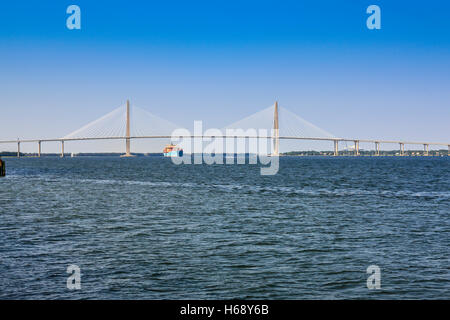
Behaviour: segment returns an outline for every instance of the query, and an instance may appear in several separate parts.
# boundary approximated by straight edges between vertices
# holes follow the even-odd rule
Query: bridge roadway
[[[123,136],[101,137],[71,138],[32,139],[4,140],[0,140],[0,144],[18,143],[18,156],[20,156],[20,143],[38,143],[39,147],[39,151],[38,153],[40,156],[41,146],[41,142],[61,142],[62,146],[62,150],[61,155],[64,156],[64,142],[72,141],[107,140],[120,140],[143,139],[169,139],[174,137],[185,138],[257,138],[272,139],[274,138],[269,136],[247,135],[180,135],[174,136],[162,135],[158,136]],[[311,137],[279,136],[278,139],[285,140],[300,140],[323,141],[327,141],[334,142],[334,154],[338,156],[338,142],[354,142],[355,146],[354,149],[357,156],[359,153],[359,143],[374,143],[376,152],[379,155],[379,148],[380,144],[399,144],[401,154],[404,154],[404,145],[424,145],[424,150],[428,155],[428,149],[429,145],[442,146],[447,146],[450,154],[450,143],[436,142],[420,142],[416,141],[394,140],[363,139],[345,138],[333,138]]]

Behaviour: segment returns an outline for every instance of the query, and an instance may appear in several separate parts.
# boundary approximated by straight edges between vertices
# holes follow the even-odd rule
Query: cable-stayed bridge
[[[430,146],[447,146],[450,154],[450,143],[436,142],[426,142],[395,140],[376,140],[338,137],[318,127],[286,109],[276,103],[269,107],[220,129],[220,133],[209,134],[207,129],[205,133],[183,134],[184,138],[201,139],[221,138],[228,139],[265,139],[271,142],[271,155],[276,155],[284,151],[297,151],[299,141],[314,143],[316,150],[319,143],[323,148],[331,147],[335,156],[339,155],[339,144],[344,142],[347,146],[346,150],[352,149],[354,155],[360,155],[360,143],[372,143],[376,155],[380,155],[380,144],[398,144],[400,156],[405,154],[405,145],[421,145],[424,149],[424,155],[428,155]],[[123,156],[132,156],[132,150],[131,141],[133,141],[133,151],[139,150],[144,153],[152,151],[161,152],[164,145],[170,142],[173,137],[173,131],[182,127],[169,120],[164,119],[136,106],[131,107],[128,100],[126,105],[120,106],[109,113],[60,138],[38,139],[0,140],[0,144],[17,144],[17,156],[20,157],[21,144],[28,143],[37,143],[37,156],[41,156],[43,143],[55,142],[60,143],[61,157],[65,155],[65,142],[86,144],[91,141],[108,141],[114,144],[115,150],[124,150]],[[262,130],[270,135],[261,135]],[[349,149],[348,144],[349,143],[354,146]],[[80,144],[80,151],[84,148]]]

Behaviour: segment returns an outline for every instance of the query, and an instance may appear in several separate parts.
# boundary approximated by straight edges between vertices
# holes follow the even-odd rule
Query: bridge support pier
[[[339,153],[338,148],[338,142],[336,139],[334,142],[334,156],[338,156],[338,151]]]
[[[41,157],[41,141],[38,141],[38,157]]]
[[[429,155],[429,145],[428,144],[424,144],[424,155],[427,156]]]
[[[17,144],[17,158],[20,158],[20,141],[18,141]]]
[[[355,145],[355,149],[354,147],[355,151],[355,156],[359,156],[359,141],[356,140],[354,141]]]
[[[400,155],[403,156],[404,156],[404,143],[399,143],[400,147]]]
[[[63,158],[64,156],[64,140],[61,140],[61,153],[60,157]]]
[[[380,144],[379,142],[375,142],[375,155],[378,156],[380,155]]]

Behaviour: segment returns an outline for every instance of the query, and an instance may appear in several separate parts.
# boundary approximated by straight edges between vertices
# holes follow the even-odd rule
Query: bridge
[[[284,108],[280,108],[277,101],[272,106],[223,128],[224,129],[240,129],[247,130],[251,128],[258,129],[262,128],[272,132],[271,137],[245,134],[241,135],[205,135],[184,135],[179,137],[195,139],[212,138],[232,138],[239,139],[256,138],[271,139],[273,144],[272,155],[280,155],[280,141],[313,141],[330,142],[333,147],[332,155],[339,156],[339,143],[348,143],[353,144],[353,154],[356,156],[360,155],[360,143],[373,143],[375,155],[380,155],[380,144],[398,144],[400,155],[405,155],[405,145],[418,145],[423,146],[423,155],[429,155],[429,146],[443,146],[448,148],[448,155],[450,155],[450,143],[418,141],[345,138],[337,137],[310,123]],[[148,139],[173,139],[172,131],[180,127],[169,121],[165,120],[137,107],[133,108],[134,118],[131,117],[130,101],[125,104],[102,117],[63,137],[44,139],[32,139],[0,140],[0,144],[17,144],[17,157],[21,157],[21,144],[28,143],[37,143],[37,157],[42,155],[42,143],[55,142],[60,143],[61,157],[65,155],[64,147],[66,142],[73,141],[87,141],[120,140],[125,142],[125,147],[123,157],[132,157],[131,146],[131,140]]]

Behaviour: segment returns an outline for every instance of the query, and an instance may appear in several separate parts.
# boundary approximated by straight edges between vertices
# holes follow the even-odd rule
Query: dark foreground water
[[[0,180],[0,298],[41,298],[198,299],[254,298],[259,299],[338,299],[343,298],[450,299],[450,158],[305,158],[301,157],[281,158],[280,171],[277,176],[260,176],[257,165],[174,165],[168,158],[146,157],[127,159],[96,157],[75,158],[7,159],[7,177]],[[81,268],[81,290],[69,291],[66,286],[67,266],[75,264]],[[368,265],[378,265],[381,270],[381,290],[369,290],[366,285]]]

